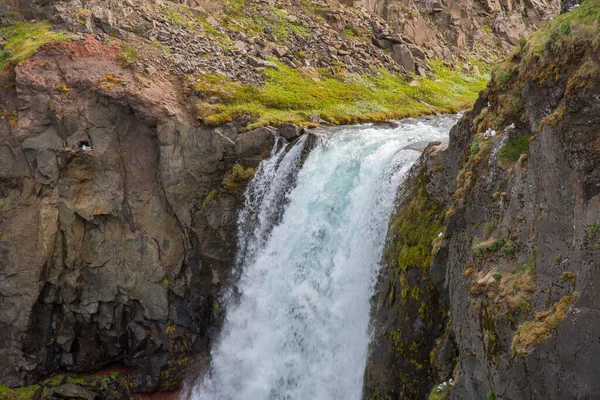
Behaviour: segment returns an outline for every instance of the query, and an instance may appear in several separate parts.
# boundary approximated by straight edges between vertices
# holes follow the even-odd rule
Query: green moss
[[[405,117],[442,112],[455,112],[470,107],[487,81],[487,75],[467,75],[451,70],[440,62],[432,61],[435,79],[417,78],[421,85],[413,88],[404,77],[382,70],[361,76],[346,76],[342,67],[336,75],[322,75],[316,80],[275,60],[279,70],[267,69],[263,72],[266,79],[264,86],[245,85],[231,81],[222,76],[206,75],[196,77],[195,89],[200,92],[214,95],[212,99],[205,97],[198,103],[199,116],[206,124],[217,125],[228,122],[239,115],[248,114],[253,117],[252,127],[284,122],[308,123],[310,115],[316,115],[333,124],[346,124]]]
[[[203,202],[201,207],[204,208],[208,205],[216,193],[216,190],[214,189],[212,190],[211,190],[205,198]]]
[[[49,22],[43,21],[42,22],[30,23],[20,22],[5,28],[0,29],[0,36],[5,37],[5,45],[3,50],[0,50],[0,70],[5,68],[10,63],[15,64],[24,60],[34,55],[42,45],[52,41],[66,40],[69,38],[66,33],[60,32],[52,31]]]
[[[394,265],[404,271],[410,268],[418,268],[427,270],[431,262],[433,242],[442,229],[443,211],[442,206],[438,203],[429,199],[425,189],[423,180],[419,179],[416,192],[408,206],[401,220],[397,220],[391,228],[396,234],[396,239],[395,248],[396,257],[394,261]]]
[[[515,161],[519,159],[522,154],[529,154],[529,140],[532,135],[523,135],[512,141],[507,142],[500,150],[498,154],[500,159]]]
[[[180,359],[168,361],[161,371],[160,376],[160,385],[159,389],[162,391],[173,391],[179,389],[184,378],[186,369],[189,364],[189,360],[186,358],[182,358]]]

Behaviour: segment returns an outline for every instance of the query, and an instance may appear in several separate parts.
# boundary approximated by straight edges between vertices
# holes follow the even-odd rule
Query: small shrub
[[[245,168],[239,164],[235,164],[225,183],[225,187],[229,190],[234,190],[238,185],[240,183],[247,181],[253,177],[256,171],[252,168]]]
[[[343,31],[344,36],[347,38],[356,38],[360,37],[360,36],[356,30],[352,27],[348,26],[346,26]]]
[[[560,30],[563,35],[568,35],[570,32],[570,21],[563,21],[560,26]]]
[[[491,276],[496,280],[498,280],[502,279],[502,275],[500,273],[496,273]]]
[[[560,279],[563,282],[571,282],[574,286],[576,279],[576,274],[571,271],[564,271]]]
[[[595,225],[590,225],[587,227],[587,231],[588,233],[593,234],[597,233],[600,229],[600,225],[599,225],[593,224]]]
[[[496,400],[497,397],[496,396],[494,390],[490,388],[486,395],[487,400]]]

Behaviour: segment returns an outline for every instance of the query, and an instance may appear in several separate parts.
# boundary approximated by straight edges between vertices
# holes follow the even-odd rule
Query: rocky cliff
[[[178,80],[164,75],[144,76],[119,65],[120,44],[104,44],[90,37],[82,41],[49,43],[37,55],[1,73],[0,124],[0,380],[4,385],[19,386],[34,383],[59,371],[92,372],[115,363],[129,367],[130,389],[137,392],[177,389],[190,362],[208,357],[209,343],[219,325],[220,311],[217,297],[232,268],[236,243],[235,222],[245,183],[252,175],[252,169],[273,143],[275,132],[267,129],[240,134],[237,121],[216,131],[197,122],[184,102]]]
[[[183,4],[158,0],[99,1],[45,1],[9,0],[0,5],[0,384],[13,387],[35,384],[17,392],[1,386],[0,398],[49,396],[56,387],[83,383],[72,376],[44,380],[54,374],[98,372],[109,378],[85,378],[84,385],[105,398],[129,398],[130,393],[177,390],[190,364],[196,373],[209,355],[211,341],[218,332],[223,311],[218,300],[231,275],[235,251],[236,214],[243,198],[243,189],[258,162],[275,142],[276,129],[257,126],[280,123],[279,134],[292,141],[301,131],[289,122],[308,124],[353,122],[457,110],[472,103],[472,94],[486,78],[481,60],[491,60],[556,12],[555,3],[507,4],[302,1],[188,1]],[[432,370],[427,361],[434,336],[448,331],[444,349],[456,342],[436,299],[449,299],[447,293],[440,296],[422,269],[404,278],[413,283],[427,281],[413,294],[394,297],[411,299],[406,313],[423,312],[423,324],[433,336],[420,346],[406,348],[426,361],[399,361],[408,375]],[[427,167],[420,172],[419,201],[412,204],[412,220],[443,225],[439,211],[447,206],[452,183],[446,189]],[[457,135],[440,166],[450,177],[462,155],[470,134]],[[423,246],[415,256],[428,253],[436,226],[414,239]],[[413,393],[429,387],[433,381],[421,374]],[[409,241],[388,250],[389,257],[403,253]],[[512,97],[498,91],[496,108]],[[508,81],[498,78],[501,85],[516,83],[516,71]],[[494,111],[487,110],[486,124],[492,126]],[[502,34],[515,24],[515,37]],[[420,207],[427,207],[427,220],[419,216]],[[398,384],[392,377],[382,393]],[[420,312],[422,299],[433,306]],[[126,376],[124,380],[113,379],[112,372]],[[417,265],[428,266],[431,260],[420,259]],[[395,353],[384,347],[383,359]]]
[[[416,168],[391,224],[384,267],[374,303],[375,340],[365,379],[369,398],[423,398],[438,399],[594,399],[600,390],[594,375],[598,342],[594,333],[599,325],[596,269],[600,266],[600,179],[600,104],[598,100],[600,2],[588,0],[573,12],[563,15],[521,44],[499,68],[471,111],[452,129],[448,146],[432,144]],[[455,385],[437,385],[452,378]]]

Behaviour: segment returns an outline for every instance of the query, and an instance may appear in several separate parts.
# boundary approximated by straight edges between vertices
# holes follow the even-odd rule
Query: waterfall
[[[221,335],[212,352],[210,372],[200,380],[190,396],[192,400],[267,399],[308,399],[339,400],[361,399],[364,370],[368,351],[370,305],[390,217],[398,188],[428,141],[447,140],[450,127],[456,120],[455,116],[402,120],[397,128],[383,129],[367,125],[318,130],[319,141],[302,164],[301,158],[307,140],[302,139],[290,149],[274,150],[270,158],[262,162],[253,181],[247,189],[245,204],[238,221],[238,267],[240,271],[236,300],[227,302],[227,315]]]

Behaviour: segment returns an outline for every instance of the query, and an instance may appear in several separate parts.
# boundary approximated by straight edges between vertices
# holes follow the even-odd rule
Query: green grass
[[[124,44],[121,51],[118,56],[118,61],[122,66],[126,66],[134,63],[140,60],[140,56],[135,48],[128,44]]]
[[[0,50],[0,70],[5,68],[9,63],[16,64],[34,55],[43,44],[53,41],[70,39],[67,34],[50,30],[51,26],[47,21],[42,22],[32,23],[19,22],[8,27],[0,29],[0,36],[5,37],[5,46],[3,50]]]
[[[512,141],[507,142],[500,150],[498,154],[500,159],[510,160],[514,161],[518,160],[521,155],[529,153],[529,143],[530,135],[523,135]]]
[[[600,47],[600,35],[598,34],[600,22],[600,0],[587,0],[573,11],[561,15],[550,22],[542,26],[540,30],[530,37],[526,44],[523,48],[525,59],[529,59],[534,56],[539,56],[544,57],[548,56],[548,50],[553,50],[555,51],[568,48],[575,43],[581,41],[587,41],[596,49]]]
[[[341,67],[336,75],[322,71],[318,82],[300,71],[278,63],[279,70],[268,69],[263,72],[267,82],[262,86],[245,85],[231,81],[220,75],[198,75],[194,87],[202,99],[198,104],[199,117],[207,124],[218,125],[225,123],[242,114],[250,114],[253,118],[251,127],[288,122],[306,124],[312,114],[334,124],[346,124],[438,113],[452,113],[471,107],[480,90],[484,88],[489,75],[466,75],[447,68],[441,62],[432,61],[431,65],[435,72],[435,79],[417,78],[421,86],[416,87],[410,86],[407,80],[386,70],[378,70],[370,74],[359,76],[347,76]]]

